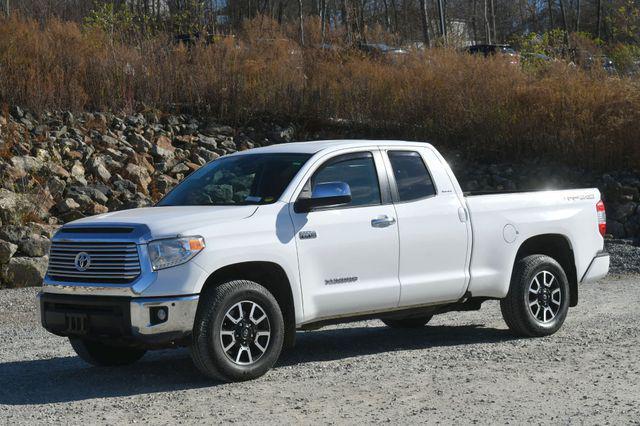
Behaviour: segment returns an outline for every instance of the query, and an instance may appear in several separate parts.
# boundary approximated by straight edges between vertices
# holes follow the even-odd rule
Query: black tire
[[[237,280],[225,283],[202,293],[193,329],[193,339],[190,349],[192,358],[197,368],[207,377],[224,381],[243,381],[257,378],[265,374],[277,362],[283,346],[285,328],[281,310],[275,298],[266,288],[252,281]],[[246,315],[241,315],[250,303],[257,304],[266,316],[270,335],[267,341],[262,340],[261,345],[266,348],[263,352],[251,341],[251,335],[256,335],[257,327],[265,327],[264,321],[254,325]],[[247,327],[256,327],[250,334],[249,339],[241,343],[241,334],[235,334],[232,339],[233,345],[228,353],[223,346],[223,339],[231,337],[222,335],[222,329],[229,326],[242,328],[242,322]],[[251,363],[242,365],[230,358],[235,357],[241,350],[245,352],[238,356]],[[240,319],[238,323],[229,323],[227,313],[233,312]],[[235,310],[239,303],[241,307],[240,311]],[[253,342],[260,341],[256,336]],[[252,355],[255,360],[251,360]]]
[[[431,319],[432,315],[417,317],[399,318],[385,318],[380,320],[386,325],[391,328],[420,328],[425,326]]]
[[[557,261],[547,255],[530,255],[516,262],[507,297],[501,300],[500,304],[503,317],[510,330],[515,334],[520,336],[535,337],[547,336],[555,333],[562,325],[567,315],[570,301],[569,286],[567,277],[563,269]],[[552,274],[555,281],[548,279],[553,286],[549,292],[557,293],[556,289],[559,290],[560,298],[557,305],[553,295],[550,302],[548,297],[544,298],[545,285],[541,286],[544,291],[536,293],[529,287],[535,287],[534,278],[538,279],[538,287],[543,279],[541,275],[547,276],[546,272]],[[539,313],[539,309],[546,310],[545,306],[552,310],[557,309],[555,315],[551,317],[554,312],[550,312],[547,318],[547,312]],[[529,303],[535,304],[530,308]]]
[[[70,338],[68,338],[72,347],[78,356],[83,360],[91,365],[104,367],[109,366],[121,366],[133,364],[144,356],[147,350],[136,348],[109,345],[105,343],[77,338]]]

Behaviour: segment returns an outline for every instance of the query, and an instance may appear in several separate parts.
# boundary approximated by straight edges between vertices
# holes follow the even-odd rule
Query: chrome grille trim
[[[50,251],[47,275],[53,279],[61,281],[119,283],[129,283],[135,280],[142,273],[137,245],[133,243],[111,242],[74,242],[66,241],[53,242]],[[88,269],[81,271],[75,267],[75,256],[83,251],[90,255],[91,261]]]

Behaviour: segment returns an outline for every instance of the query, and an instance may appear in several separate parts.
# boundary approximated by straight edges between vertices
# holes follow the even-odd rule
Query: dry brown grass
[[[245,121],[267,114],[272,117],[319,123],[335,118],[353,121],[382,135],[434,140],[443,146],[459,149],[470,155],[507,160],[530,156],[546,156],[592,167],[639,167],[640,157],[637,128],[640,123],[640,82],[588,73],[558,63],[527,71],[498,58],[489,60],[445,50],[412,53],[396,61],[370,59],[356,51],[327,52],[311,47],[302,48],[291,38],[295,30],[281,29],[267,20],[259,19],[249,24],[239,37],[223,39],[215,44],[188,47],[172,44],[167,37],[157,37],[137,45],[120,44],[95,31],[84,32],[74,24],[52,21],[42,28],[35,22],[14,18],[0,23],[0,102],[19,104],[37,111],[48,109],[92,109],[133,110],[146,107],[167,110],[181,108],[213,115],[223,120]],[[316,24],[309,22],[308,46],[318,46]],[[338,37],[327,35],[335,43]]]
[[[21,127],[12,122],[10,119],[9,109],[6,103],[0,107],[0,159],[7,159],[11,158],[13,148],[19,140]]]

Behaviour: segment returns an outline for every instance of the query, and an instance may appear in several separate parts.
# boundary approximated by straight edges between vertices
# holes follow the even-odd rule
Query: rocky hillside
[[[39,285],[46,268],[46,256],[52,235],[61,224],[80,218],[109,211],[147,206],[156,201],[192,171],[222,155],[259,146],[305,139],[332,137],[363,137],[352,130],[336,129],[310,134],[298,130],[292,125],[281,126],[265,122],[255,126],[233,127],[190,116],[149,113],[121,116],[105,113],[86,113],[76,116],[68,112],[33,115],[15,106],[0,119],[0,285],[10,286]],[[479,164],[451,153],[449,158],[465,190],[518,189],[582,186],[599,186],[605,195],[610,231],[617,238],[640,237],[640,173],[617,172],[599,174],[531,161],[520,164]]]

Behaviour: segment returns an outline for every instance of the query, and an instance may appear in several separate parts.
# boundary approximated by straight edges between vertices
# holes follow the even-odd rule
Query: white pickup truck
[[[65,224],[53,238],[43,291],[39,294],[42,324],[49,332],[68,337],[79,357],[95,365],[122,365],[138,361],[148,349],[188,346],[197,367],[207,376],[232,382],[259,377],[275,364],[283,348],[292,347],[297,330],[311,330],[330,323],[377,317],[390,327],[423,327],[433,315],[456,310],[477,310],[485,300],[499,300],[507,326],[519,336],[545,336],[556,332],[565,320],[569,307],[577,305],[579,285],[607,275],[610,257],[602,250],[605,221],[604,207],[597,189],[588,189],[476,195],[464,194],[444,158],[430,144],[396,141],[342,140],[284,144],[238,152],[210,162],[189,176],[154,207],[107,213]]]

